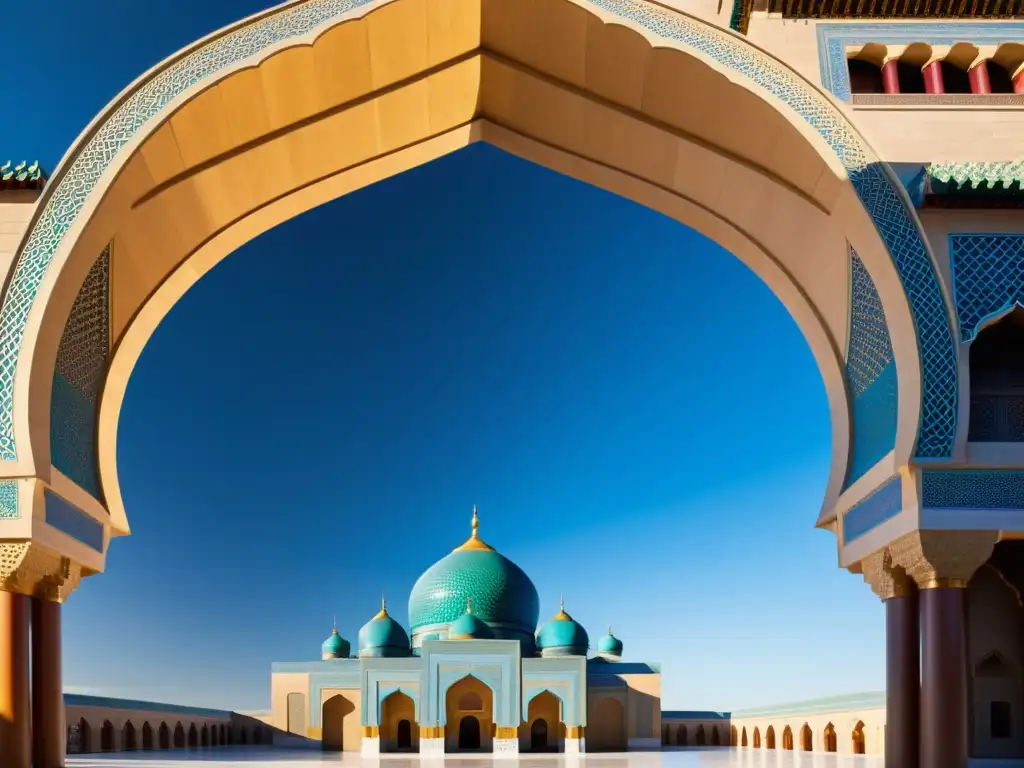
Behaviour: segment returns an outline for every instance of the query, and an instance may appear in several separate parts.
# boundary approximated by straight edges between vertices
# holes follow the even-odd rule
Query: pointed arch
[[[761,736],[759,730],[759,728],[755,726],[753,733],[753,748],[761,748]]]
[[[677,740],[676,742],[678,746],[688,746],[688,732],[686,724],[680,724],[677,728]]]
[[[825,751],[833,753],[837,752],[837,737],[834,725],[830,722],[828,722],[825,727],[823,734],[823,740]]]
[[[866,746],[864,728],[864,722],[858,721],[854,727],[851,736],[853,754],[862,755],[866,753]]]
[[[800,735],[800,750],[809,752],[813,750],[813,734],[811,729],[806,721],[801,728]]]
[[[101,743],[100,747],[102,752],[111,752],[115,750],[115,730],[113,725],[110,720],[105,720],[101,725],[100,739]]]
[[[546,689],[531,698],[530,704],[526,712],[526,722],[530,724],[530,749],[539,752],[548,752],[557,751],[559,737],[563,720],[562,700],[552,692]]]
[[[696,746],[706,746],[706,732],[704,724],[700,724],[697,729],[695,735],[695,742]]]
[[[136,737],[136,729],[129,719],[122,729],[122,750],[127,751],[136,751],[138,747]]]
[[[170,736],[170,731],[166,722],[161,722],[158,731],[158,743],[159,749],[163,750],[170,749],[171,745]]]
[[[733,747],[739,746],[737,728],[734,724],[730,728],[730,739],[729,744]]]
[[[148,751],[154,749],[153,729],[149,722],[150,721],[145,721],[142,730],[142,749]]]
[[[766,730],[765,737],[765,745],[766,749],[776,749],[776,740],[774,727],[770,724]]]
[[[791,751],[794,750],[794,742],[793,733],[791,727],[787,725],[783,730],[782,741],[782,749]]]
[[[721,739],[719,729],[717,726],[712,726],[711,729],[710,746],[721,746]]]
[[[748,745],[747,731],[744,725],[741,732],[741,738],[740,747],[747,747]]]
[[[200,743],[202,747],[210,747],[210,738],[208,725],[204,723],[202,726],[200,734]]]
[[[188,747],[191,749],[198,748],[199,744],[199,737],[198,730],[195,723],[191,723],[188,732]]]
[[[386,696],[381,705],[380,727],[381,747],[382,751],[403,750],[411,750],[419,739],[419,726],[412,727],[416,719],[416,706],[412,697],[400,690],[395,690]]]
[[[93,750],[91,726],[85,718],[80,718],[78,722],[79,734],[79,753],[91,753]]]

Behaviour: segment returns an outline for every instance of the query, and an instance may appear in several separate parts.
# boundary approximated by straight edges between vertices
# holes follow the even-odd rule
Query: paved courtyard
[[[518,760],[496,759],[490,755],[448,755],[443,760],[444,768],[500,768],[513,765],[519,768],[700,768],[882,768],[883,760],[877,757],[728,748],[670,749],[658,752],[595,753],[574,757],[559,755],[521,755]],[[416,768],[421,765],[440,768],[440,758],[422,758],[417,755],[384,755],[379,760],[362,758],[356,753],[326,754],[316,750],[298,749],[238,747],[213,751],[167,752],[126,752],[102,755],[71,756],[68,760],[68,768],[189,768],[193,766],[242,768],[247,765],[304,768],[341,764],[349,768]]]

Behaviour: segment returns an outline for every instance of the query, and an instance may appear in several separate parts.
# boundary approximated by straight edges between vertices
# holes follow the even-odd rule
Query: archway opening
[[[549,746],[548,740],[549,732],[548,723],[542,719],[535,719],[531,725],[530,730],[530,739],[531,749],[535,751],[549,751]]]
[[[196,726],[193,722],[189,727],[187,740],[188,742],[187,746],[191,749],[199,748],[199,734]]]
[[[210,747],[210,737],[208,725],[204,723],[201,730],[200,735],[200,743],[202,747]]]
[[[743,726],[741,734],[741,740],[740,747],[747,747],[748,743],[747,732],[745,726]]]
[[[738,737],[737,726],[730,726],[730,746],[734,747],[739,746]]]
[[[1018,353],[1024,341],[1024,309],[1016,307],[997,322],[982,329],[971,344],[969,355],[971,394],[968,439],[975,442],[1024,442],[1024,357]]]
[[[788,724],[784,729],[782,737],[782,749],[791,751],[794,750],[794,743],[793,732]]]
[[[495,731],[494,712],[494,696],[490,688],[479,679],[472,675],[467,675],[450,686],[445,694],[446,708],[446,722],[451,726],[450,730],[446,728],[445,745],[447,751],[491,751]]]
[[[718,726],[712,726],[711,730],[710,745],[713,746],[721,746],[721,739]]]
[[[158,730],[158,741],[159,749],[164,750],[170,749],[171,745],[170,735],[170,731],[165,721],[161,723]]]
[[[531,750],[541,752],[557,752],[560,748],[560,734],[563,717],[561,700],[549,690],[544,690],[531,698],[527,708],[526,721],[529,725],[529,732],[528,737]],[[538,723],[543,723],[543,744],[539,735],[541,727]]]
[[[776,739],[774,727],[770,725],[766,730],[765,737],[765,743],[766,749],[776,749]]]
[[[112,752],[115,748],[115,733],[113,724],[108,719],[102,723],[100,738],[102,752]]]
[[[761,737],[758,726],[753,729],[753,748],[761,748]]]
[[[381,714],[380,731],[382,751],[403,750],[412,750],[414,742],[414,736],[411,724],[415,719],[415,703],[411,697],[402,691],[394,691],[383,699],[381,707]],[[402,723],[407,723],[403,728]]]
[[[677,744],[680,746],[688,746],[688,732],[686,724],[680,724],[677,729]]]
[[[355,703],[343,694],[338,693],[328,697],[322,706],[321,721],[322,730],[321,739],[321,748],[326,751],[344,751],[346,740],[346,734],[356,741],[355,736],[356,721],[358,716],[354,714],[356,710]]]
[[[149,722],[145,721],[142,730],[142,750],[154,750],[153,734],[153,730]]]
[[[136,729],[129,719],[126,723],[122,731],[122,749],[126,751],[136,751],[138,748],[136,736]]]
[[[79,747],[78,752],[83,753],[89,753],[93,752],[91,727],[86,719],[82,718],[78,722],[78,741]]]
[[[851,93],[858,94],[879,94],[884,93],[882,72],[880,67],[872,62],[864,60],[851,58],[848,62],[849,79]]]
[[[853,730],[852,735],[852,750],[853,754],[861,755],[865,754],[865,742],[864,725],[862,721],[858,721]]]
[[[800,732],[800,747],[801,751],[806,751],[808,752],[813,751],[813,734],[811,729],[807,723],[804,723]]]
[[[837,752],[837,737],[835,729],[832,723],[830,721],[825,727],[823,735],[824,737],[825,752]]]
[[[702,724],[700,724],[697,729],[695,735],[695,742],[696,746],[706,746],[706,735],[705,726]]]

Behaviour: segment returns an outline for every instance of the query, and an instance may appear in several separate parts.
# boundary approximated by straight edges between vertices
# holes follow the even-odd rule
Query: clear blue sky
[[[209,706],[259,709],[268,705],[270,662],[316,658],[334,615],[350,641],[387,591],[394,614],[405,623],[407,593],[419,573],[467,536],[472,505],[479,504],[484,538],[524,567],[539,588],[543,618],[557,611],[558,593],[595,640],[611,622],[632,660],[662,661],[664,708],[727,709],[883,687],[883,610],[862,580],[838,569],[833,535],[813,528],[827,478],[830,435],[825,392],[809,349],[781,303],[739,261],[691,230],[643,208],[483,146],[476,146],[313,211],[248,244],[205,277],[157,329],[130,382],[118,434],[121,482],[134,535],[112,545],[105,574],[87,580],[66,606],[65,675],[69,689]],[[4,120],[0,122],[0,156],[41,160],[50,171],[87,122],[126,84],[181,45],[264,6],[256,0],[115,0],[88,3],[42,0],[5,7]]]

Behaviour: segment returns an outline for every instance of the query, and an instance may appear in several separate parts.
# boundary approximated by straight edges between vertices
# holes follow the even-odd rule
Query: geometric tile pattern
[[[18,481],[14,480],[4,480],[0,482],[0,519],[16,519],[20,516],[18,500]]]
[[[925,470],[922,475],[922,506],[929,508],[992,509],[1024,509],[1024,471],[1007,469],[971,469],[967,470]]]
[[[951,45],[965,40],[977,45],[995,45],[1024,38],[1024,22],[1009,20],[994,22],[930,22],[926,24],[910,22],[819,23],[816,27],[819,58],[819,69],[823,87],[841,100],[850,102],[851,94],[846,48],[873,42],[888,45],[902,45],[918,42],[934,45]]]
[[[878,488],[844,513],[843,520],[843,533],[844,543],[848,543],[863,535],[898,514],[902,508],[902,483],[900,475],[894,475]]]
[[[916,217],[842,112],[790,69],[734,35],[641,0],[585,0],[587,4],[623,18],[746,77],[784,103],[818,132],[840,160],[884,241],[907,292],[918,333],[923,376],[923,404],[917,449],[919,459],[949,457],[955,430],[956,388],[956,351],[938,279],[916,225]],[[97,128],[62,175],[52,181],[41,212],[18,259],[0,311],[0,459],[15,460],[18,454],[13,431],[13,391],[14,375],[30,309],[56,250],[110,163],[146,122],[160,114],[170,101],[200,81],[275,44],[322,27],[365,4],[368,0],[309,0],[266,15],[193,49],[140,84]]]
[[[977,335],[979,328],[986,320],[999,315],[1016,305],[1024,307],[1024,235],[976,234],[951,234],[948,239],[953,282],[954,302],[960,327],[960,335],[963,342],[969,342]]]
[[[97,417],[98,401],[108,362],[110,345],[109,317],[110,249],[108,245],[91,268],[76,298],[62,335],[53,376],[50,423],[51,431],[51,464],[95,497],[100,500],[97,453]]]
[[[898,408],[897,372],[890,336],[880,298],[869,274],[854,249],[850,246],[851,280],[849,338],[845,368],[845,376],[852,403],[852,434],[849,464],[843,488],[847,488],[893,449],[896,439]]]

